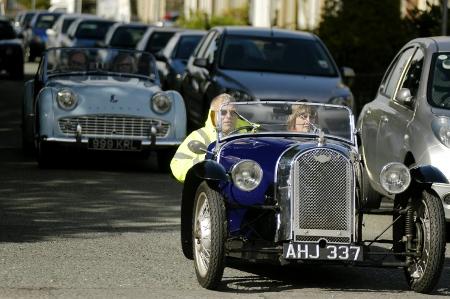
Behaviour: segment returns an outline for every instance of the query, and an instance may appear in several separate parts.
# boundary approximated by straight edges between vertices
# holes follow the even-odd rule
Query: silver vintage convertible
[[[57,149],[74,147],[97,151],[113,151],[146,153],[156,149],[158,156],[158,163],[161,169],[166,168],[174,151],[186,136],[186,114],[183,99],[177,91],[161,91],[156,65],[152,55],[143,52],[113,49],[55,48],[47,51],[43,57],[34,80],[26,81],[23,108],[23,146],[26,151],[36,150],[39,166],[44,167],[52,163],[52,157]]]

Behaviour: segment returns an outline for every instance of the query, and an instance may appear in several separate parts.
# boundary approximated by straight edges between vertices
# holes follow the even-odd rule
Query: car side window
[[[211,39],[215,36],[216,32],[217,31],[210,31],[207,36],[205,38],[203,43],[202,41],[200,48],[199,48],[196,56],[194,57],[204,57],[204,54],[210,43]]]
[[[215,55],[218,48],[219,36],[221,35],[217,34],[213,37],[213,38],[204,55],[204,58],[206,58],[209,64],[213,64]]]
[[[411,48],[406,49],[399,57],[396,64],[393,67],[390,74],[387,77],[387,79],[385,87],[383,91],[383,92],[387,97],[392,98],[395,92],[398,83],[401,76],[404,71],[406,66],[414,52],[415,48],[411,47]]]
[[[424,58],[424,54],[422,50],[418,49],[411,60],[411,62],[405,76],[404,76],[402,81],[401,88],[407,88],[411,91],[411,95],[414,99],[416,97],[419,86],[422,70]]]

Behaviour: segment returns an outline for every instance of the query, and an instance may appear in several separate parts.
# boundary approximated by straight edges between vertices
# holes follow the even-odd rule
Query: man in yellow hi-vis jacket
[[[216,140],[217,136],[217,132],[216,130],[218,118],[218,113],[221,105],[233,101],[233,97],[228,94],[224,93],[219,95],[212,100],[207,119],[204,126],[188,135],[181,145],[178,148],[170,164],[170,167],[175,178],[179,181],[183,183],[186,175],[190,168],[195,165],[195,164],[204,160],[206,154],[196,154],[189,150],[188,145],[191,140],[196,140],[201,142],[207,146]],[[236,114],[225,111],[221,111],[225,114],[222,115],[222,132],[225,134],[235,128]]]

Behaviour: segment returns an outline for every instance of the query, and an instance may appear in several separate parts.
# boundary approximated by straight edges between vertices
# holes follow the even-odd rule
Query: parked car
[[[185,70],[188,59],[201,39],[205,35],[205,31],[189,30],[190,31],[179,32],[174,35],[163,49],[155,54],[155,58],[157,59],[157,64],[160,75],[161,84],[163,89],[169,89],[180,90],[182,76]]]
[[[48,38],[47,43],[47,48],[58,47],[62,47],[63,40],[68,38],[67,35],[68,29],[70,26],[76,19],[84,17],[90,17],[89,15],[77,14],[63,14],[55,23],[52,28],[47,29],[47,34]]]
[[[33,17],[30,22],[28,27],[24,33],[24,47],[26,56],[30,62],[34,61],[36,57],[40,57],[46,48],[47,38],[47,29],[51,28],[56,21],[61,15],[63,13],[57,12],[37,12]]]
[[[243,101],[261,98],[266,99],[280,100],[305,99],[309,101],[345,105],[349,107],[354,107],[353,96],[349,88],[343,84],[343,79],[333,59],[325,46],[317,36],[310,33],[269,28],[241,27],[217,27],[210,30],[200,43],[189,60],[182,83],[182,93],[186,103],[188,114],[188,121],[192,126],[197,127],[203,123],[211,100],[217,95],[223,92],[232,93]],[[343,68],[344,75],[350,76],[353,71],[348,68]]]
[[[114,48],[135,49],[137,44],[141,39],[149,26],[144,24],[138,23],[117,23],[110,27],[106,35],[103,47],[104,46]]]
[[[149,27],[139,42],[136,47],[137,50],[144,51],[148,52],[154,55],[166,46],[171,37],[177,32],[183,31],[183,29],[177,28],[155,27]]]
[[[383,165],[389,162],[401,162],[409,167],[413,167],[417,165],[426,166],[428,170],[422,179],[432,186],[442,186],[435,192],[444,208],[446,220],[450,222],[450,193],[448,189],[450,177],[450,163],[444,161],[450,156],[450,37],[427,37],[412,40],[403,47],[396,56],[387,70],[374,100],[363,107],[358,122],[358,128],[360,132],[362,149],[361,153],[367,162],[367,175],[371,186],[375,192],[371,192],[374,197],[384,196],[393,198],[394,196],[385,192],[378,181]]]
[[[184,104],[180,94],[175,91],[161,91],[157,70],[152,55],[143,52],[114,49],[84,48],[59,48],[48,50],[40,64],[35,79],[26,82],[23,108],[23,148],[30,150],[36,149],[38,162],[41,167],[46,167],[55,162],[53,155],[61,149],[73,149],[93,151],[139,152],[142,156],[156,150],[160,169],[167,169],[173,154],[186,135],[186,120]]]
[[[97,17],[87,16],[89,17],[83,16],[74,21],[69,27],[67,32],[67,36],[62,38],[62,47],[95,47],[99,45],[105,38],[106,34],[109,29],[115,22]]]
[[[419,166],[410,170],[401,163],[389,163],[384,166],[379,177],[386,192],[402,197],[409,194],[409,190],[415,189],[414,196],[410,197],[405,206],[377,209],[371,209],[368,204],[362,175],[366,161],[360,159],[352,112],[348,107],[326,104],[260,100],[249,102],[236,102],[221,106],[217,141],[207,146],[198,141],[190,142],[188,146],[193,153],[206,153],[206,159],[192,167],[187,174],[182,194],[181,215],[181,237],[183,253],[193,261],[198,282],[205,288],[215,289],[220,283],[228,257],[254,262],[294,265],[301,263],[354,266],[403,267],[409,287],[416,292],[428,293],[433,290],[442,272],[445,254],[445,224],[442,204],[434,192],[438,186],[430,186],[421,176],[426,169]],[[372,213],[398,215],[398,239],[380,240],[385,228],[381,228],[377,238],[366,236],[362,229],[365,215]],[[381,249],[380,243],[395,244],[395,250]],[[221,130],[233,123],[235,130],[226,134]]]
[[[23,79],[24,73],[23,50],[21,41],[17,38],[16,33],[12,25],[9,20],[5,17],[0,17],[0,70],[6,70],[11,78],[19,80]]]

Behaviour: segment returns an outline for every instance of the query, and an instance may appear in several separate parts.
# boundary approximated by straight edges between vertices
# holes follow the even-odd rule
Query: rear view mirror
[[[411,94],[410,90],[407,88],[401,88],[398,92],[395,98],[395,100],[401,104],[409,106],[411,105],[413,97]]]
[[[208,66],[208,64],[207,59],[203,58],[195,58],[194,62],[193,63],[195,66],[203,68],[207,68]]]

